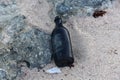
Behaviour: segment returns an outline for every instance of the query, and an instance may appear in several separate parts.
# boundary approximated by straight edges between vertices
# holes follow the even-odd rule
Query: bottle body
[[[74,61],[74,59],[72,51],[72,47],[70,37],[70,35],[68,31],[65,27],[61,26],[62,27],[56,27],[53,31],[51,36],[52,48],[53,54],[52,54],[56,65],[59,67],[63,67],[72,65]]]

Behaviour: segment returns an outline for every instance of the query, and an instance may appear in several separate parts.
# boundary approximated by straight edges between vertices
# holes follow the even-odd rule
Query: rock
[[[6,75],[7,80],[16,80],[16,77],[21,73],[20,69],[19,65],[18,67],[20,61],[24,61],[28,63],[30,68],[35,68],[33,67],[41,68],[43,67],[51,61],[50,43],[50,35],[42,30],[39,29],[34,26],[30,26],[26,23],[25,18],[26,20],[25,16],[20,14],[19,9],[16,4],[15,0],[9,0],[13,3],[8,3],[0,2],[0,16],[3,16],[1,17],[0,18],[0,67],[2,70],[0,70],[0,80],[5,80],[3,79]]]
[[[50,35],[45,33],[46,32],[40,31],[41,30],[34,28],[29,27],[31,26],[27,26],[24,20],[24,16],[15,16],[9,23],[10,25],[4,29],[6,30],[4,31],[2,31],[6,34],[2,36],[8,35],[7,36],[10,38],[6,41],[5,42],[4,40],[7,40],[5,39],[7,38],[3,39],[3,42],[7,44],[11,53],[11,54],[15,54],[14,59],[17,59],[17,61],[21,60],[25,60],[29,62],[30,62],[31,66],[34,67],[40,67],[40,63],[42,66],[45,62],[46,63],[50,62],[51,53],[50,52],[50,40],[49,42],[50,38]]]
[[[91,16],[95,10],[104,9],[105,9],[111,6],[113,1],[115,0],[60,0],[62,1],[56,0],[49,1],[51,0],[48,1],[51,2],[52,2],[54,6],[53,8],[53,12],[56,11],[56,14],[54,15],[59,15],[63,17],[64,18],[70,18],[68,17],[72,15],[87,16]]]

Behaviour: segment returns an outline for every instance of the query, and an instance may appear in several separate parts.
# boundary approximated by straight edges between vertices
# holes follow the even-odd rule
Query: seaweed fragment
[[[102,16],[106,14],[108,12],[101,10],[96,10],[93,14],[94,19],[95,18],[99,18],[97,17]]]

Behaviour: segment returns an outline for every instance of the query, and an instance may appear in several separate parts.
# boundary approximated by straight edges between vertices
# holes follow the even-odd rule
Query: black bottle
[[[61,18],[57,16],[57,18],[56,16],[54,21],[56,25],[56,26],[52,33],[51,38],[52,48],[53,54],[52,55],[54,59],[56,65],[59,67],[72,66],[72,65],[74,61],[72,50],[71,40],[70,39],[70,35],[68,31],[62,24],[62,19]]]

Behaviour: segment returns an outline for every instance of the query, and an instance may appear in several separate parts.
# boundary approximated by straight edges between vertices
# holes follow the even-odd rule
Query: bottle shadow
[[[92,48],[91,44],[91,40],[92,42],[91,37],[88,33],[81,32],[83,31],[77,29],[71,28],[68,26],[67,28],[69,31],[71,39],[73,53],[75,60],[75,61],[79,60],[79,62],[84,62],[88,59],[86,58],[89,58],[90,56],[89,52],[90,54],[92,50],[91,46]]]

